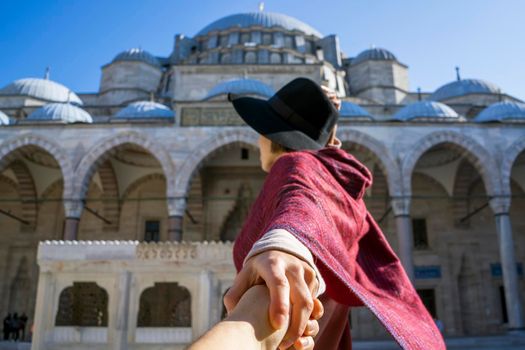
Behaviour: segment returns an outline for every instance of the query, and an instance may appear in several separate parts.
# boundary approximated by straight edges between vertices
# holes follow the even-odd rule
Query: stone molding
[[[374,154],[378,160],[378,165],[386,176],[388,185],[388,191],[391,196],[398,195],[401,191],[401,174],[399,165],[395,162],[394,157],[384,143],[369,135],[363,132],[348,128],[349,127],[340,126],[337,130],[337,137],[343,142],[351,142],[364,147]]]
[[[224,130],[211,135],[207,140],[193,148],[191,154],[185,159],[180,167],[176,177],[175,188],[175,196],[186,196],[192,177],[202,164],[203,161],[212,153],[218,149],[229,144],[240,142],[248,144],[258,148],[258,136],[256,132],[247,127],[239,127],[239,128]]]
[[[502,155],[501,173],[502,179],[502,189],[504,193],[511,193],[510,184],[512,169],[515,162],[522,152],[525,152],[525,137],[523,137],[517,141],[515,141],[512,145],[508,147]]]
[[[403,189],[405,193],[411,193],[411,180],[413,172],[418,160],[423,156],[425,152],[437,145],[444,143],[449,143],[459,147],[465,152],[468,159],[472,162],[474,167],[478,170],[483,179],[488,196],[499,192],[500,186],[500,175],[497,164],[491,154],[485,148],[472,138],[454,131],[448,130],[443,131],[436,131],[424,136],[418,141],[411,146],[409,151],[404,158],[401,169]]]
[[[41,136],[29,133],[23,135],[14,137],[6,140],[0,144],[0,171],[2,171],[16,155],[16,150],[25,146],[36,146],[48,152],[57,162],[61,170],[64,183],[63,196],[65,198],[69,198],[72,196],[73,188],[74,170],[71,162],[65,150],[56,143]]]
[[[108,151],[114,148],[127,143],[138,145],[148,151],[157,159],[161,166],[167,183],[167,192],[169,197],[173,190],[175,169],[174,164],[168,152],[162,146],[151,140],[146,135],[135,132],[124,132],[109,137],[96,143],[96,145],[86,152],[76,169],[75,174],[75,180],[74,187],[75,193],[79,198],[83,198],[87,191],[92,176],[99,166],[109,155]]]

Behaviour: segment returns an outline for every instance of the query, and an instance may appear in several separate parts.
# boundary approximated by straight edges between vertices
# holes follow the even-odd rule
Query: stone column
[[[182,197],[178,197],[176,198],[168,200],[168,209],[169,213],[168,222],[168,241],[175,241],[179,242],[182,241],[182,236],[183,220],[186,209],[186,198]]]
[[[78,231],[79,221],[82,213],[83,207],[82,201],[78,200],[64,200],[65,213],[65,217],[63,236],[63,240],[78,240]]]
[[[509,330],[525,330],[524,314],[519,292],[519,284],[512,232],[512,228],[509,214],[510,206],[510,196],[496,196],[490,200],[490,205],[494,213],[497,231],[501,263],[503,281],[505,292],[505,296],[507,311],[509,322],[508,326]]]
[[[54,314],[53,316],[54,304],[59,301],[54,301],[54,288],[55,290],[54,279],[52,273],[48,271],[41,271],[39,277],[38,287],[37,291],[35,312],[34,321],[34,332],[32,342],[32,350],[42,350],[46,349],[46,333],[54,328]]]
[[[115,288],[115,305],[112,305],[110,317],[113,321],[111,322],[109,331],[113,334],[111,338],[112,344],[111,349],[116,350],[128,350],[128,325],[129,313],[130,295],[131,273],[128,271],[124,271],[118,275],[118,282]]]
[[[399,257],[404,267],[409,278],[412,281],[413,285],[415,280],[414,273],[413,250],[413,235],[411,218],[410,213],[410,209],[411,201],[410,196],[401,196],[392,198],[391,202],[391,206],[394,214],[396,225],[398,240]]]

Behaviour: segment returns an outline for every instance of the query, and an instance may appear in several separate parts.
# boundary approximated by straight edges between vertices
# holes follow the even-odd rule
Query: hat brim
[[[235,109],[242,119],[251,127],[260,134],[277,143],[285,147],[296,150],[304,150],[308,149],[315,150],[320,149],[326,146],[317,142],[304,133],[294,128],[287,123],[277,114],[266,100],[246,96],[235,98],[232,102]]]

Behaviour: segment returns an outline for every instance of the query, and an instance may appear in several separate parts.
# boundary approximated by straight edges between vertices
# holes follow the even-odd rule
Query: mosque
[[[34,324],[33,349],[145,349],[154,344],[156,349],[173,349],[174,342],[182,347],[222,317],[221,297],[234,278],[230,246],[266,176],[260,168],[256,134],[237,116],[226,96],[230,91],[266,99],[295,76],[308,77],[335,90],[342,100],[338,133],[344,148],[366,164],[373,174],[375,182],[366,195],[366,203],[401,260],[430,313],[442,322],[446,337],[499,335],[524,329],[525,195],[525,103],[494,84],[481,79],[457,77],[434,91],[420,91],[409,88],[409,66],[389,50],[375,47],[347,55],[341,51],[339,36],[322,34],[311,26],[288,15],[261,11],[228,15],[209,24],[193,36],[175,35],[172,53],[164,58],[140,48],[130,48],[102,66],[99,91],[78,94],[50,78],[22,77],[0,89],[0,311],[3,318],[8,312],[29,315],[28,328]],[[353,339],[390,339],[371,311],[357,307],[349,314]]]

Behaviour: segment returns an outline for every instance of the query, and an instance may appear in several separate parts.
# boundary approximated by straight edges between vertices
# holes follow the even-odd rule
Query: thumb
[[[250,280],[246,269],[243,269],[236,277],[232,286],[225,294],[223,300],[225,306],[228,314],[233,310],[241,298],[244,294],[251,286]]]

